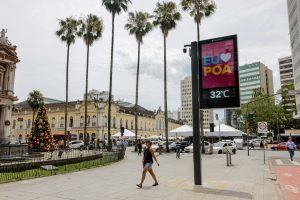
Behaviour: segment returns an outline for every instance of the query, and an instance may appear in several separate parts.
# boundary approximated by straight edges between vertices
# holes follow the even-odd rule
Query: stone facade
[[[2,29],[0,39],[0,144],[5,144],[10,141],[11,125],[11,119],[13,104],[17,99],[14,94],[14,84],[16,65],[19,61],[16,51],[16,46],[13,46],[8,40],[6,36],[6,30]]]
[[[88,101],[88,123],[87,132],[89,141],[99,138],[101,140],[107,138],[108,126],[107,128],[108,120],[107,118],[108,114],[108,103],[103,101]],[[164,134],[164,114],[159,108],[157,112],[151,111],[139,106],[138,109],[138,124],[138,136],[148,137],[152,135],[159,135]],[[111,126],[112,135],[120,131],[120,127],[123,127],[133,132],[135,127],[134,112],[135,108],[133,104],[127,102],[115,101],[112,105],[112,111]],[[12,121],[12,140],[25,140],[29,137],[32,121],[32,112],[26,102],[22,102],[14,106],[18,109],[13,112]],[[72,139],[83,139],[84,121],[84,101],[74,101],[69,103],[68,110],[68,125]],[[45,105],[47,110],[48,117],[52,132],[55,138],[64,134],[64,103],[51,103]],[[169,119],[169,130],[172,130],[182,125],[180,121]]]

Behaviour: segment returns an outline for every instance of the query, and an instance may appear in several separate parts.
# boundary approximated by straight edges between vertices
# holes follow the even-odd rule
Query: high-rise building
[[[289,29],[290,35],[290,41],[292,53],[293,67],[294,82],[295,86],[295,90],[300,90],[300,35],[299,37],[300,31],[300,0],[287,0],[288,8]],[[300,95],[296,95],[296,106],[297,112],[295,117],[293,118],[300,119]]]
[[[294,84],[293,70],[292,57],[290,56],[286,56],[288,57],[279,58],[279,66],[280,76],[281,86],[285,85]]]
[[[240,73],[240,92],[241,104],[244,104],[249,102],[253,96],[255,89],[262,89],[264,93],[268,94],[269,95],[274,95],[273,74],[272,70],[271,70],[261,62],[254,62],[256,63],[248,64],[239,67]]]
[[[295,100],[295,96],[287,95],[288,91],[290,90],[294,90],[294,81],[293,70],[292,57],[290,56],[286,56],[288,57],[279,58],[279,63],[280,79],[281,83],[282,101],[282,106],[285,112],[286,113],[290,113],[295,111],[296,105]]]
[[[192,118],[192,82],[191,77],[187,77],[183,80],[181,80],[181,120],[185,121],[188,125],[192,126],[193,123]],[[213,123],[213,110],[203,110],[203,114],[204,120],[203,125],[204,129],[209,129],[210,125],[210,123]]]

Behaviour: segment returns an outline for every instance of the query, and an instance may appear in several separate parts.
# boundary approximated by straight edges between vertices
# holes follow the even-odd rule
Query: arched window
[[[128,120],[126,120],[126,129],[128,129]]]
[[[30,128],[31,126],[31,119],[28,119],[27,122],[27,128]]]
[[[23,121],[19,121],[19,125],[20,129],[23,129]]]
[[[117,129],[116,128],[116,119],[117,118],[113,117],[113,128]]]
[[[69,120],[69,127],[73,127],[74,121],[73,116],[71,116]]]
[[[27,134],[26,137],[27,140],[30,136],[30,134]]]
[[[87,126],[90,126],[90,117],[91,116],[87,115],[87,119],[86,120]]]
[[[162,130],[162,127],[161,120],[159,120],[159,130]]]
[[[143,130],[143,125],[141,121],[140,124],[140,130]]]
[[[123,122],[121,117],[120,122],[120,128],[123,127]]]
[[[107,116],[104,116],[104,124],[106,128],[108,126],[107,121]]]
[[[81,116],[80,119],[80,127],[83,127],[84,123],[84,116]]]
[[[55,117],[53,117],[51,123],[51,127],[54,128],[55,128]]]
[[[133,120],[132,119],[131,124],[131,130],[135,129],[133,128],[134,124]]]
[[[93,114],[92,121],[92,126],[96,126],[97,122],[97,117],[94,115]]]
[[[11,128],[15,129],[16,127],[16,120],[13,120],[13,127]]]
[[[22,140],[23,137],[22,134],[19,134],[19,140]]]
[[[96,134],[94,133],[93,132],[91,138],[92,140],[90,141],[94,141],[96,138]]]
[[[60,120],[60,128],[64,128],[64,117],[61,117]]]
[[[79,136],[79,140],[83,140],[83,133],[80,133]]]

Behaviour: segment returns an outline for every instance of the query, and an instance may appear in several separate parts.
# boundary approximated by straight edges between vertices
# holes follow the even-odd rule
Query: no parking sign
[[[268,129],[267,122],[258,122],[258,133],[267,133],[268,131]]]

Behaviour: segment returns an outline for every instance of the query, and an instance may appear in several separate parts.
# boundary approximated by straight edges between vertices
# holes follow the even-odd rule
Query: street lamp
[[[199,116],[199,82],[198,77],[199,71],[198,60],[199,62],[198,51],[198,42],[193,42],[189,45],[184,45],[183,53],[187,53],[187,48],[189,48],[189,54],[191,58],[192,83],[192,104],[193,110],[192,108],[193,116],[193,140],[194,140],[193,144],[194,154],[193,152],[194,168],[194,181],[195,185],[202,185],[202,171],[201,162],[200,141],[200,137]],[[201,117],[201,132],[203,129],[203,122]]]

